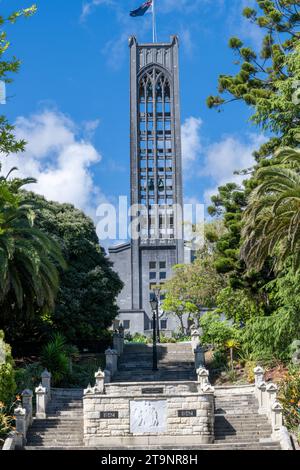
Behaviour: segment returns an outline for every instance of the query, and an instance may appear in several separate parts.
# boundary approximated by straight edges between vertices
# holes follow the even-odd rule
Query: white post
[[[98,388],[99,393],[104,393],[104,386],[105,378],[105,374],[100,368],[95,374],[96,384],[97,390]]]
[[[209,382],[209,371],[204,368],[200,368],[197,370],[198,382],[200,385],[200,389],[202,390],[206,385],[210,385]]]
[[[272,411],[272,407],[275,402],[276,402],[277,396],[278,387],[274,383],[270,383],[266,386],[267,398],[267,408],[269,417],[271,417]]]
[[[32,404],[33,392],[30,390],[24,390],[22,393],[22,403],[23,409],[27,410],[26,411],[27,430],[32,423],[33,409]]]
[[[109,349],[105,352],[106,358],[106,369],[107,369],[111,372],[112,376],[114,375],[117,370],[117,366],[118,356],[117,352],[114,350]]]
[[[267,414],[267,399],[266,384],[267,383],[263,382],[258,386],[257,392],[257,396],[259,403],[259,414]]]
[[[41,375],[42,385],[47,391],[47,402],[51,400],[51,374],[46,368],[43,373]]]
[[[258,389],[258,388],[263,381],[264,383],[264,369],[261,367],[259,366],[254,369],[255,381],[255,388]]]
[[[192,351],[195,352],[195,351],[200,344],[200,333],[198,329],[193,329],[191,333],[192,345]]]
[[[26,409],[20,406],[14,410],[14,414],[16,419],[16,448],[21,449],[23,448],[26,443]]]
[[[40,386],[35,389],[36,397],[36,419],[46,419],[46,415],[47,397],[47,389],[40,384]]]
[[[282,409],[283,411],[282,405],[278,402],[276,400],[272,406],[271,413],[271,419],[273,431],[273,433],[277,434],[280,429],[283,425],[283,416]]]

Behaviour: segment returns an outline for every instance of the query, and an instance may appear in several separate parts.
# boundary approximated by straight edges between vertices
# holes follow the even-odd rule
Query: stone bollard
[[[106,358],[106,369],[107,369],[111,372],[111,376],[112,376],[116,373],[117,369],[117,365],[118,355],[116,351],[111,349],[109,349],[105,352]]]
[[[257,396],[259,404],[259,414],[268,414],[267,405],[267,399],[266,384],[267,383],[263,382],[258,386],[257,391]]]
[[[195,369],[198,370],[199,368],[203,368],[205,365],[205,352],[203,347],[199,344],[194,351],[195,357]]]
[[[107,369],[105,369],[104,373],[105,377],[104,380],[104,384],[112,383],[111,382],[111,371]]]
[[[255,381],[255,388],[258,389],[258,388],[263,381],[264,383],[264,369],[261,367],[259,366],[254,369]],[[256,391],[257,393],[257,390]]]
[[[124,328],[122,324],[121,323],[119,327],[120,343],[121,355],[123,354],[124,350],[124,342],[125,332]]]
[[[279,402],[275,401],[272,406],[271,411],[271,418],[273,433],[277,433],[283,425],[283,410],[282,406]]]
[[[47,389],[40,384],[35,390],[36,396],[36,419],[46,419],[46,415],[47,397]]]
[[[116,350],[118,354],[118,356],[119,358],[122,354],[122,339],[120,334],[116,332],[115,332],[113,336],[113,346],[114,350]]]
[[[47,402],[48,403],[51,399],[51,374],[46,368],[42,374],[41,373],[41,378],[42,382],[41,383],[44,388],[46,388],[47,392],[47,398],[46,396]]]
[[[103,394],[104,392],[105,374],[100,368],[95,374],[96,384],[96,386],[99,391],[99,393]]]
[[[209,371],[204,368],[199,368],[197,371],[198,381],[201,391],[206,385],[210,385],[209,380]]]
[[[273,384],[275,383],[270,383],[266,386],[267,398],[267,406],[268,414],[271,418],[272,411],[272,407],[275,402],[276,402],[278,389],[277,385]]]
[[[26,426],[26,409],[20,406],[14,410],[15,419],[16,423],[16,448],[18,449],[22,449],[26,443],[26,433],[27,429]]]
[[[191,336],[192,347],[192,351],[195,352],[195,351],[200,345],[200,333],[198,329],[192,329]]]
[[[27,430],[32,423],[33,419],[33,405],[32,407],[33,392],[30,390],[24,390],[21,395],[22,395],[22,403],[23,409],[27,410],[26,411]]]

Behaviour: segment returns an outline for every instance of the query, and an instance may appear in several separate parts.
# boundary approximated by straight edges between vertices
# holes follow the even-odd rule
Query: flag
[[[130,16],[135,17],[139,16],[143,16],[149,9],[151,6],[152,8],[152,0],[149,0],[144,3],[138,8],[137,9],[130,12]]]
[[[0,104],[5,105],[6,103],[6,85],[4,81],[0,81]]]

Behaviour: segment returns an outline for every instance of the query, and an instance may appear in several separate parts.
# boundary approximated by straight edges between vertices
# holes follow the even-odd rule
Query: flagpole
[[[155,0],[152,0],[152,20],[153,38],[153,43],[157,42],[156,27],[156,17],[155,4]]]

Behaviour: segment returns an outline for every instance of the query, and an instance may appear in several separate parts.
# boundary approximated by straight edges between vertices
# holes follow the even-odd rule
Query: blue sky
[[[101,201],[115,201],[118,196],[129,194],[129,60],[128,37],[135,34],[140,42],[151,42],[151,14],[138,18],[130,18],[129,11],[141,5],[141,0],[45,0],[37,2],[39,12],[32,18],[18,21],[16,25],[6,27],[11,43],[11,52],[22,60],[21,70],[7,90],[9,98],[6,106],[1,109],[17,127],[17,134],[28,141],[27,152],[19,159],[13,157],[7,165],[16,163],[22,175],[38,177],[36,191],[61,202],[70,202],[95,217],[95,209]],[[241,16],[242,7],[256,3],[252,0],[156,0],[158,41],[167,41],[172,34],[178,34],[180,41],[181,108],[185,191],[185,201],[207,202],[219,185],[232,180],[234,171],[252,165],[251,153],[263,140],[261,132],[248,121],[249,111],[244,105],[236,103],[229,105],[220,113],[208,109],[205,102],[208,95],[216,93],[218,75],[236,71],[235,58],[228,46],[228,39],[233,35],[238,35],[253,47],[259,47],[261,34]],[[32,4],[29,0],[1,0],[1,14]]]

